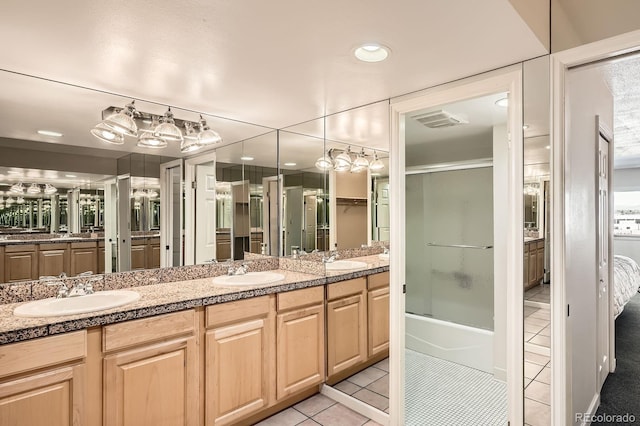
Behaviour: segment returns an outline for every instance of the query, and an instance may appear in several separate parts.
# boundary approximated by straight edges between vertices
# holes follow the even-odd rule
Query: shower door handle
[[[427,246],[436,247],[445,247],[456,248],[475,249],[479,249],[484,250],[493,248],[493,245],[480,246],[474,245],[451,244],[443,244],[431,243],[427,243]]]

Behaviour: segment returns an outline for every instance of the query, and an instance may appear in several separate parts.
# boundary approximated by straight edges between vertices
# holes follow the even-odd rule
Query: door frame
[[[196,212],[195,207],[195,169],[197,165],[213,161],[215,165],[216,157],[216,153],[213,151],[186,159],[184,164],[185,170],[184,186],[185,196],[185,201],[184,212],[185,216],[184,229],[184,265],[195,265],[195,216]]]
[[[565,118],[565,77],[570,68],[606,59],[640,50],[640,30],[551,54],[550,58],[551,88],[551,174],[552,178],[551,261],[552,280],[551,293],[552,340],[551,361],[553,365],[551,390],[552,400],[552,424],[568,424],[572,422],[571,391],[569,383],[571,383],[570,346],[567,341],[568,335],[567,330],[565,278],[564,273],[566,260],[565,229],[565,206],[564,202],[565,190],[564,174],[565,170],[566,125]],[[615,321],[610,318],[610,370],[615,371],[615,356],[611,356],[615,341]]]
[[[404,425],[404,399],[405,297],[403,291],[405,280],[405,249],[404,245],[405,225],[405,158],[404,115],[417,110],[499,92],[509,92],[508,129],[518,129],[510,134],[507,174],[508,178],[507,245],[507,283],[521,282],[523,271],[522,257],[523,249],[522,227],[523,219],[523,156],[522,111],[522,66],[519,64],[397,98],[391,100],[390,111],[391,144],[390,157],[390,217],[392,226],[390,232],[390,322],[390,415],[391,425]],[[511,424],[523,424],[523,396],[524,382],[523,373],[523,286],[507,285],[506,323],[508,411],[508,418]]]
[[[172,183],[167,182],[167,174],[170,169],[180,168],[181,187],[184,182],[184,168],[182,159],[177,159],[172,161],[160,164],[160,239],[161,259],[160,267],[177,266],[182,266],[184,254],[182,248],[180,251],[180,265],[173,265],[171,260],[173,250],[170,249],[173,242],[173,233],[171,216],[173,201]],[[184,213],[184,203],[180,200],[180,217],[181,224]],[[183,239],[182,234],[180,240],[182,244]]]

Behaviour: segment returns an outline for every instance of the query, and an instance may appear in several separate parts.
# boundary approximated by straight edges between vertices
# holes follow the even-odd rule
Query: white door
[[[166,163],[160,165],[161,174],[160,187],[160,232],[161,248],[160,267],[182,266],[183,262],[183,227],[183,168],[182,164],[183,160],[179,159]]]
[[[196,180],[195,197],[195,263],[199,264],[216,258],[216,226],[215,217],[216,205],[215,182],[215,166],[212,161],[211,164],[200,164],[196,165],[195,176]]]
[[[599,132],[598,161],[598,276],[598,300],[597,304],[598,310],[597,345],[598,390],[600,390],[609,372],[609,274],[609,202],[608,186],[609,182],[609,142]]]
[[[301,187],[286,188],[286,211],[285,255],[290,255],[292,245],[299,249],[302,245],[303,217],[303,188]]]

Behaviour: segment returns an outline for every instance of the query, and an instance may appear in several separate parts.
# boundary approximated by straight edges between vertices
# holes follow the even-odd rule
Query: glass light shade
[[[49,195],[54,194],[57,192],[57,188],[50,184],[45,184],[44,193]]]
[[[94,127],[90,132],[93,136],[105,142],[117,145],[121,145],[124,144],[124,135],[117,133],[112,129],[103,123],[100,123]]]
[[[10,188],[10,191],[14,193],[18,193],[20,194],[24,193],[24,191],[25,189],[23,184],[21,183],[15,183],[17,184],[13,184]]]
[[[213,130],[206,128],[208,129],[202,130],[198,133],[198,142],[202,145],[207,145],[219,143],[223,140],[218,133]]]
[[[183,135],[180,129],[176,126],[173,118],[173,114],[169,108],[168,110],[164,115],[162,119],[162,123],[157,126],[154,130],[154,134],[159,137],[167,141],[182,142],[184,139]]]
[[[8,207],[14,203],[15,201],[15,199],[10,196],[10,197],[7,198],[5,202],[7,207]]]
[[[154,190],[148,190],[146,195],[147,195],[148,198],[154,198],[158,197],[158,192],[157,192]]]
[[[158,149],[161,148],[165,148],[168,144],[166,140],[156,135],[155,132],[144,132],[138,139],[137,146],[141,147]]]
[[[331,160],[328,155],[323,155],[323,156],[317,159],[315,163],[315,167],[322,170],[328,170],[332,168],[333,164]]]
[[[378,171],[383,169],[385,168],[384,164],[381,160],[376,157],[370,164],[369,166],[370,170],[374,171]]]
[[[25,201],[24,197],[20,196],[21,197],[17,197],[16,202],[18,204],[23,204]]]
[[[199,143],[198,139],[190,138],[185,138],[181,143],[181,149],[180,149],[182,153],[186,153],[193,152],[201,148],[203,146]]]
[[[364,156],[364,152],[361,152],[353,162],[352,164],[351,171],[356,172],[360,172],[365,170],[369,167],[369,163],[368,159]]]
[[[137,125],[133,117],[135,110],[133,103],[127,105],[120,112],[110,115],[101,123],[121,135],[136,136],[138,131]]]
[[[334,169],[337,171],[347,171],[351,169],[352,161],[351,156],[349,150],[340,154],[334,159]]]
[[[37,185],[38,184],[32,183],[27,190],[27,193],[32,194],[37,194],[41,192],[41,188]]]

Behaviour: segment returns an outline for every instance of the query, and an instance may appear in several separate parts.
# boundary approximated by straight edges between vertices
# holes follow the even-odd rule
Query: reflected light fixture
[[[187,153],[195,151],[201,148],[202,146],[199,141],[199,139],[196,133],[192,123],[186,122],[184,123],[186,135],[181,143],[181,153]]]
[[[32,194],[37,194],[41,192],[41,188],[35,183],[32,183],[28,188],[26,191],[27,193]]]
[[[181,131],[175,124],[174,117],[170,107],[169,107],[162,118],[161,123],[155,128],[154,132],[156,136],[161,138],[167,141],[182,142],[184,138]]]
[[[142,134],[138,137],[138,141],[137,146],[141,147],[158,149],[159,148],[163,148],[167,146],[167,141],[156,134],[155,130],[160,124],[157,116],[152,116],[152,120],[149,129],[141,129]]]
[[[23,183],[21,182],[13,184],[10,188],[10,191],[14,193],[23,194],[25,190],[25,187]]]
[[[333,167],[333,163],[329,155],[326,154],[321,157],[317,159],[315,163],[315,167],[322,170],[328,170],[332,168]]]
[[[7,207],[11,206],[14,202],[15,204],[15,199],[13,197],[9,196],[6,200],[5,202]]]
[[[57,188],[56,188],[52,185],[47,183],[46,185],[45,183],[44,193],[48,195],[54,194],[57,192]]]
[[[117,145],[121,145],[124,144],[124,135],[117,133],[112,129],[103,123],[101,122],[91,129],[90,133],[97,138],[105,142]]]
[[[390,51],[388,47],[381,45],[377,43],[365,43],[355,49],[354,54],[357,59],[364,62],[370,62],[370,63],[383,61],[388,58]]]
[[[351,169],[352,161],[350,147],[348,147],[346,152],[344,151],[334,158],[334,169],[337,171],[347,171]]]
[[[24,204],[25,200],[24,197],[20,196],[18,198],[17,196],[16,203],[19,204]]]
[[[370,163],[369,168],[373,171],[379,171],[383,169],[385,167],[383,162],[378,158],[377,153],[378,152],[374,151],[374,157],[372,162]]]
[[[134,115],[136,112],[133,99],[132,99],[131,103],[127,104],[122,110],[107,117],[102,123],[109,128],[119,134],[125,136],[137,136],[138,127],[134,119]]]
[[[369,167],[369,161],[365,156],[364,149],[361,150],[361,151],[353,162],[351,167],[351,171],[356,173],[364,170]]]
[[[198,141],[200,145],[209,145],[219,143],[223,140],[218,133],[208,127],[205,119],[200,114],[199,127],[199,132],[197,136]]]

